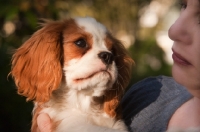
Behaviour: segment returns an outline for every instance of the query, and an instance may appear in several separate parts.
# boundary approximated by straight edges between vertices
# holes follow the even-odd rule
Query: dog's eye
[[[76,40],[78,41],[73,42],[78,46],[82,48],[88,47],[87,46],[87,44],[85,40],[81,38],[81,39]]]

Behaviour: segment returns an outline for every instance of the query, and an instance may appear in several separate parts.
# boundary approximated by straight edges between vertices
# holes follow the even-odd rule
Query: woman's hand
[[[52,132],[51,127],[51,120],[48,114],[44,113],[43,113],[39,114],[39,116],[37,118],[37,123],[39,131],[40,132]]]

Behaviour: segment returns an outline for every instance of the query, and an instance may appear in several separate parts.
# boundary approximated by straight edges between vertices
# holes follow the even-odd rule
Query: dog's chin
[[[101,96],[105,90],[111,88],[115,81],[116,81],[116,77],[112,74],[107,71],[101,71],[92,74],[84,78],[78,78],[70,80],[67,81],[67,85],[69,89],[77,90],[86,94],[94,96]]]

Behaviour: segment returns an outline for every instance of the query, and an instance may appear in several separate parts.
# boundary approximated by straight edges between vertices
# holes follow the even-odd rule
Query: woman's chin
[[[186,74],[184,70],[180,69],[180,67],[179,67],[174,64],[172,68],[172,75],[175,81],[180,84],[184,86],[185,86],[185,82],[189,81],[188,80],[188,79],[185,74]]]
[[[172,75],[175,81],[181,85],[187,88],[190,93],[192,93],[194,95],[195,92],[200,91],[200,75],[198,73],[191,69],[183,69],[178,66],[174,65],[173,64],[172,71]]]

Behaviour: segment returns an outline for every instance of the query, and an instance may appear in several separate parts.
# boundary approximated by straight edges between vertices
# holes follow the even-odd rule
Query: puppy
[[[89,17],[82,17],[59,21],[46,21],[41,29],[34,33],[31,38],[26,41],[13,55],[11,73],[15,81],[19,94],[27,97],[27,100],[33,100],[35,105],[33,112],[32,129],[31,127],[32,132],[37,132],[37,124],[36,120],[39,113],[46,113],[52,118],[52,130],[56,132],[100,132],[104,131],[109,132],[118,132],[126,131],[126,128],[123,122],[120,118],[119,103],[124,91],[130,80],[133,61],[128,55],[123,45],[115,38],[111,34],[104,25]]]

